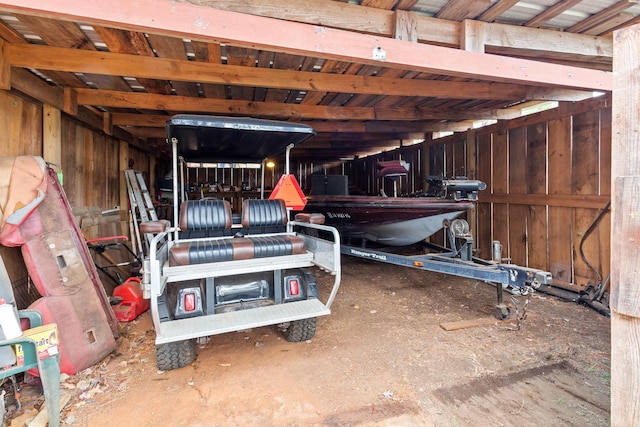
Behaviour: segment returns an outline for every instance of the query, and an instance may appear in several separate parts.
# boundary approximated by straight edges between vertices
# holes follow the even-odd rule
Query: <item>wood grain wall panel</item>
[[[548,121],[548,137],[549,141],[548,158],[548,188],[549,194],[571,194],[572,146],[572,117],[568,116]],[[556,281],[571,283],[573,279],[573,230],[572,209],[561,207],[548,207],[548,239],[549,270]]]
[[[82,142],[85,148],[83,161],[84,163],[84,178],[83,176],[84,193],[82,199],[77,198],[75,207],[86,206],[92,206],[89,201],[91,198],[90,194],[93,189],[93,176],[95,172],[95,162],[93,155],[94,150],[93,147],[93,133],[87,129],[79,129],[79,131],[82,135]]]
[[[527,127],[527,134],[526,169],[526,174],[527,194],[546,194],[547,190],[547,128],[546,123],[532,125]]]
[[[527,126],[526,182],[527,186],[527,194],[547,194],[547,127],[546,122]],[[545,270],[549,269],[547,254],[548,241],[547,228],[547,206],[529,206],[528,213],[526,238],[527,260],[528,266]]]
[[[590,284],[597,285],[598,272],[602,271],[600,252],[600,234],[596,232],[584,238],[586,232],[597,216],[598,212],[592,209],[574,209],[574,284],[581,288],[583,288]],[[582,255],[586,258],[591,267],[584,261]],[[580,249],[582,241],[582,254]],[[591,270],[592,266],[596,271]]]
[[[552,274],[554,281],[560,281],[570,283],[573,281],[573,262],[574,258],[573,247],[573,242],[574,234],[572,230],[572,208],[558,207],[549,207],[548,230],[549,238],[547,242],[549,255],[549,270]]]
[[[0,91],[0,122],[4,131],[0,133],[0,156],[33,155],[42,156],[42,107],[25,100],[20,97],[4,91]]]
[[[466,139],[464,134],[455,134],[456,140],[454,144],[453,157],[453,166],[451,170],[451,177],[462,176],[467,176],[466,163],[466,153],[465,149]]]
[[[549,178],[548,187],[549,194],[571,194],[572,150],[572,136],[571,132],[572,126],[572,118],[568,116],[549,121],[548,126],[549,149],[548,152],[548,171]]]
[[[509,204],[504,204],[492,203],[492,212],[491,225],[489,229],[491,233],[489,241],[485,246],[490,246],[491,241],[496,240],[500,242],[502,246],[502,253],[505,258],[510,257],[509,220]],[[490,252],[487,256],[491,256]]]
[[[491,259],[492,252],[491,243],[492,239],[491,230],[491,224],[492,212],[490,203],[476,203],[476,216],[478,225],[476,229],[472,231],[476,240],[477,250],[477,256],[484,259]]]
[[[527,128],[525,127],[508,130],[508,161],[509,165],[508,176],[509,182],[508,186],[510,194],[522,194],[527,192]],[[508,209],[508,251],[508,257],[511,258],[511,262],[522,265],[526,265],[527,259],[527,223],[528,211],[525,205],[519,205],[509,204]],[[503,225],[498,223],[498,219],[494,219],[494,231]]]
[[[521,127],[509,130],[508,135],[508,151],[509,171],[508,175],[509,183],[509,193],[524,194],[527,192],[527,141],[527,127]]]
[[[492,187],[489,190],[494,194],[504,194],[508,193],[508,175],[509,171],[508,154],[508,141],[506,133],[497,133],[493,135],[493,143],[492,147],[493,161]],[[484,156],[488,153],[479,152],[479,156]]]
[[[598,110],[592,110],[574,116],[573,120],[572,185],[572,194],[598,194],[600,189],[600,175],[599,171],[600,163],[599,155],[600,143],[600,114]],[[599,233],[591,234],[588,238],[583,240],[585,234],[597,215],[597,211],[590,209],[574,209],[574,283],[581,287],[585,286],[589,283],[595,284],[597,276],[583,260],[580,254],[580,242],[583,241],[582,251],[589,263],[593,265],[596,270],[600,270],[600,250]]]
[[[63,187],[69,202],[73,207],[75,204],[75,198],[77,193],[76,189],[76,185],[80,185],[82,180],[77,179],[76,153],[79,151],[75,149],[75,127],[69,125],[69,122],[63,117],[61,120],[61,151],[63,178]],[[78,147],[83,149],[83,146]]]
[[[492,207],[491,203],[482,203],[482,191],[479,196],[480,201],[477,205],[477,220],[478,224],[477,229],[472,230],[477,241],[478,252],[478,256],[489,260],[491,256],[492,226]],[[492,134],[479,135],[475,138],[477,158],[476,159],[476,173],[477,179],[486,183],[488,192],[492,187],[492,161],[491,157],[492,149]]]
[[[527,259],[529,267],[538,268],[549,272],[548,251],[548,240],[549,242],[547,214],[548,207],[544,206],[528,206],[527,231]]]
[[[455,158],[456,142],[454,141],[450,143],[444,145],[445,157],[445,161],[443,175],[449,177],[454,177],[455,164],[454,162]]]
[[[527,234],[528,218],[528,206],[524,205],[509,204],[509,258],[511,258],[511,262],[519,265],[528,266],[528,260],[527,255],[528,251],[528,238]]]
[[[600,187],[599,194],[604,195],[611,195],[611,161],[612,155],[611,151],[612,147],[612,117],[610,109],[600,110],[600,163],[599,167],[600,173]]]
[[[86,191],[85,178],[87,175],[87,169],[91,168],[91,163],[87,164],[85,140],[85,131],[83,127],[72,122],[69,122],[73,125],[69,127],[73,129],[73,138],[69,140],[69,150],[71,150],[75,153],[73,166],[63,166],[63,170],[68,169],[74,175],[75,183],[74,185],[70,187],[72,192],[74,192],[72,206],[84,206],[85,195]],[[68,192],[67,188],[65,185],[65,192]],[[65,145],[65,141],[63,141],[63,146]]]
[[[572,194],[599,194],[600,181],[599,176],[599,139],[600,135],[599,120],[599,110],[593,110],[574,116],[573,120],[572,185]]]

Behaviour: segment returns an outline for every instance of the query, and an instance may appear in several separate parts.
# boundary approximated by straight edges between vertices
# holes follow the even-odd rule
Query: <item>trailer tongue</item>
[[[508,319],[511,313],[509,308],[504,302],[503,291],[518,295],[526,295],[536,290],[542,285],[551,285],[552,281],[551,273],[536,269],[503,262],[499,242],[494,242],[493,260],[489,261],[472,256],[473,239],[469,231],[468,223],[462,219],[456,219],[451,222],[446,221],[443,225],[446,231],[450,247],[448,248],[424,242],[420,246],[422,253],[414,255],[397,254],[398,247],[388,247],[380,249],[370,249],[365,244],[361,246],[341,245],[341,253],[348,255],[396,265],[403,266],[479,280],[495,285],[497,290],[497,301],[495,309],[495,316],[502,321]]]

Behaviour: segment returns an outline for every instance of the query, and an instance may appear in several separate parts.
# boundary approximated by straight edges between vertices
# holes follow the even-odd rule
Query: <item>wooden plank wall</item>
[[[401,194],[412,194],[422,191],[424,175],[463,176],[484,181],[487,186],[473,212],[466,218],[471,221],[478,257],[491,259],[491,242],[498,239],[503,247],[503,256],[518,264],[550,271],[556,284],[574,290],[580,290],[590,284],[595,285],[608,276],[610,259],[610,214],[606,213],[599,224],[584,241],[581,251],[596,273],[585,263],[580,252],[580,244],[588,229],[610,200],[611,160],[611,97],[602,97],[580,103],[561,104],[558,108],[475,130],[428,141],[423,145],[411,146],[345,164],[344,169],[351,182],[369,194],[378,194],[381,187],[391,196],[392,186],[375,177],[375,162],[401,158],[410,162],[412,167],[409,177],[401,181]],[[469,164],[470,142],[475,150],[475,164]],[[443,233],[438,233],[430,239],[439,244],[444,243]],[[423,162],[422,155],[427,150],[428,161]],[[428,165],[426,170],[419,169],[422,163]]]
[[[120,141],[103,133],[88,129],[63,114],[61,126],[62,144],[61,150],[62,156],[61,168],[63,173],[65,193],[73,209],[89,208],[100,211],[113,208],[121,204],[120,189],[121,176]],[[0,91],[0,121],[5,132],[0,132],[0,156],[43,155],[43,106],[8,91]],[[9,248],[0,246],[0,252],[14,285],[17,298],[23,290],[28,288],[28,277],[19,248]],[[127,151],[124,157],[134,159],[136,167],[148,174],[151,162],[150,156],[134,146],[125,143]],[[105,229],[98,226],[93,228],[98,235],[104,235],[102,231],[114,229],[110,225]],[[121,227],[116,227],[119,235]],[[29,301],[21,297],[20,301]]]
[[[43,117],[42,108],[6,91],[0,91],[0,116],[1,128],[5,131],[0,133],[0,156],[37,155],[41,156],[43,147],[42,138],[42,129]],[[20,248],[12,248],[0,246],[0,253],[12,282],[18,282],[24,285],[26,291],[28,279]]]
[[[575,290],[598,283],[609,274],[610,219],[608,212],[591,234],[582,239],[610,199],[611,151],[611,99],[604,97],[580,103],[566,103],[558,108],[496,125],[476,130],[477,177],[487,183],[488,189],[480,194],[476,228],[479,232],[476,236],[479,256],[489,259],[492,240],[499,240],[503,246],[503,256],[510,258],[513,263],[551,271],[556,284]],[[583,260],[582,253],[591,266]]]

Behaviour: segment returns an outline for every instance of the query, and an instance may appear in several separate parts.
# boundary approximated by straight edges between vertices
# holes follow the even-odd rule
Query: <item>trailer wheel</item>
[[[166,371],[183,367],[191,363],[195,360],[195,339],[190,339],[181,341],[168,343],[164,344],[156,345],[156,362],[158,370]]]
[[[286,340],[290,342],[300,342],[308,340],[314,337],[316,332],[317,324],[317,318],[314,317],[312,318],[303,319],[290,322],[290,324],[288,328],[284,330],[283,334]]]
[[[505,305],[497,305],[496,308],[496,313],[495,311],[496,317],[500,320],[508,320],[511,314],[511,310]]]

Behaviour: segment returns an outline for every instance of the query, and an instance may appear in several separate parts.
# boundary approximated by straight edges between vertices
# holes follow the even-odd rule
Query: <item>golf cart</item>
[[[317,316],[328,315],[340,283],[340,252],[338,232],[332,227],[324,226],[322,215],[302,214],[291,220],[285,201],[281,199],[248,198],[242,201],[240,212],[232,212],[229,201],[222,198],[187,199],[185,174],[189,167],[217,168],[258,164],[263,172],[261,195],[264,195],[264,160],[285,153],[287,174],[290,149],[316,134],[308,125],[244,118],[191,115],[176,115],[167,122],[167,139],[172,148],[173,166],[173,222],[157,221],[142,223],[139,230],[152,235],[148,255],[144,261],[142,284],[145,298],[149,298],[152,318],[156,334],[156,359],[158,370],[168,370],[182,367],[194,361],[196,340],[223,333],[270,325],[278,325],[289,342],[307,341],[315,335]],[[324,303],[319,298],[320,288],[314,272],[316,267],[331,274],[334,283]]]

